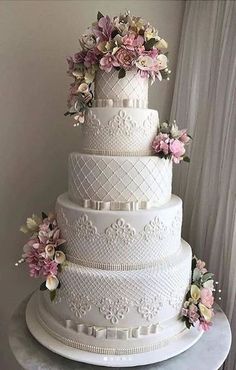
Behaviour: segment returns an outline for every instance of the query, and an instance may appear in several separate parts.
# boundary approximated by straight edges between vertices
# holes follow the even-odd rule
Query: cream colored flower
[[[65,254],[61,251],[56,251],[55,256],[55,261],[59,264],[60,264],[64,263],[66,259]]]
[[[137,67],[141,70],[145,70],[149,71],[153,69],[154,65],[154,60],[149,56],[144,55],[142,56],[141,56],[137,59],[135,63]]]
[[[212,310],[208,309],[206,306],[201,303],[199,303],[199,309],[201,313],[201,314],[204,318],[205,320],[209,322],[210,320],[211,322],[212,316]]]
[[[168,48],[168,43],[163,39],[161,39],[155,44],[156,48],[157,48],[161,50],[163,50]]]
[[[90,70],[86,70],[85,73],[84,77],[85,83],[89,84],[93,82],[95,77],[95,70],[89,69]]]
[[[191,288],[190,292],[191,296],[193,299],[193,300],[197,302],[200,298],[201,294],[200,290],[194,283],[192,286],[191,284]]]
[[[59,283],[59,281],[57,277],[53,275],[49,275],[51,276],[48,276],[46,282],[46,286],[49,291],[53,291],[54,290],[58,287]]]
[[[144,33],[144,37],[146,41],[147,39],[147,41],[151,39],[151,38],[155,38],[155,40],[158,36],[158,31],[154,28],[150,26],[148,27],[147,27]]]
[[[211,278],[211,280],[209,280],[203,283],[203,287],[206,288],[210,289],[212,292],[214,289],[214,282]]]
[[[72,74],[75,78],[76,76],[76,79],[81,80],[84,78],[84,73],[81,71],[75,70],[77,71],[73,71]]]
[[[88,84],[84,83],[80,84],[78,88],[78,92],[82,92],[80,93],[85,94],[89,92]]]
[[[159,70],[163,70],[163,69],[167,68],[167,64],[168,60],[166,56],[163,54],[159,54],[157,57],[157,65]]]
[[[26,223],[26,225],[21,226],[20,231],[24,232],[22,233],[26,233],[30,232],[33,233],[39,230],[39,225],[40,225],[42,221],[37,215],[33,214],[32,217],[27,218]]]
[[[50,244],[48,244],[45,248],[45,252],[47,257],[52,258],[54,256],[55,252],[55,250],[54,245]]]

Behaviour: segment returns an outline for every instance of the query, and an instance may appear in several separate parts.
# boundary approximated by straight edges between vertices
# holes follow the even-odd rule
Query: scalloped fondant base
[[[29,300],[26,311],[26,320],[28,328],[37,341],[50,350],[60,355],[69,359],[90,364],[111,367],[125,367],[145,365],[166,360],[167,359],[175,356],[185,351],[197,342],[204,333],[195,328],[186,331],[184,335],[179,336],[171,341],[165,346],[153,351],[143,353],[128,355],[107,355],[92,353],[68,346],[51,336],[40,324],[37,318],[37,303],[36,294],[34,293]]]

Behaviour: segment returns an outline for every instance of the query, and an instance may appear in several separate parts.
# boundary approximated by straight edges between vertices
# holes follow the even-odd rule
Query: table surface
[[[191,369],[212,370],[218,370],[225,360],[229,352],[231,344],[231,332],[228,320],[224,313],[218,305],[215,305],[216,314],[214,318],[213,325],[210,331],[206,332],[196,344],[186,351],[179,355],[170,359],[155,364],[137,367],[147,370],[157,369],[162,370],[187,370]],[[67,359],[50,351],[37,342],[30,333],[27,327],[25,319],[25,310],[29,297],[27,297],[18,307],[12,317],[9,327],[9,341],[11,349],[18,363],[26,370],[40,370],[44,369],[51,370],[76,370],[107,369],[107,367],[97,367],[92,365],[81,363]],[[112,368],[115,369],[122,369],[120,368]]]

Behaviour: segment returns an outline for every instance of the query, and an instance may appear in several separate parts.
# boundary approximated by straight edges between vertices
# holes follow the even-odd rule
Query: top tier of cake
[[[117,70],[113,69],[112,71],[108,73],[104,71],[98,70],[96,74],[94,91],[95,97],[94,106],[103,107],[120,107],[147,108],[148,104],[148,78],[141,77],[137,70],[133,69],[126,72],[125,78],[119,79]]]

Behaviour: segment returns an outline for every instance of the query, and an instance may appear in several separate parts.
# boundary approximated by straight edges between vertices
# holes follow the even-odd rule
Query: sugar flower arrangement
[[[56,290],[60,288],[60,282],[58,276],[65,264],[66,258],[65,254],[59,249],[65,242],[65,240],[61,238],[61,234],[55,215],[51,213],[47,215],[42,211],[42,217],[33,214],[32,217],[27,218],[26,224],[19,229],[24,233],[30,235],[28,242],[24,245],[22,257],[15,265],[17,266],[23,262],[27,262],[30,277],[39,278],[43,278],[44,280],[40,287],[40,290],[49,290],[51,300],[54,300],[56,294]]]
[[[214,285],[213,274],[207,271],[205,266],[205,262],[193,257],[192,264],[192,272],[191,285],[189,291],[187,292],[186,299],[183,305],[182,312],[182,319],[185,323],[187,328],[191,328],[191,326],[197,326],[206,332],[212,324],[211,320],[214,314],[212,306],[214,302],[214,295],[213,297]]]
[[[152,147],[155,154],[161,158],[170,159],[175,163],[180,163],[181,160],[188,162],[190,161],[189,157],[185,155],[186,150],[185,147],[190,141],[193,138],[188,134],[186,129],[180,131],[177,125],[175,120],[173,123],[164,122],[160,124],[157,134],[152,143]]]
[[[109,72],[115,68],[118,72],[118,78],[124,78],[127,70],[136,69],[142,78],[150,78],[152,82],[156,80],[168,79],[171,72],[167,66],[168,62],[166,50],[168,46],[167,42],[160,36],[157,29],[140,17],[133,16],[128,12],[111,18],[98,12],[97,17],[97,21],[92,24],[82,36],[79,41],[82,50],[74,54],[74,56],[67,59],[69,69],[68,74],[75,79],[70,87],[68,102],[68,111],[65,115],[76,114],[79,121],[83,122],[84,118],[84,112],[92,99],[92,94],[90,88],[91,83],[94,81],[96,72],[98,69]]]

